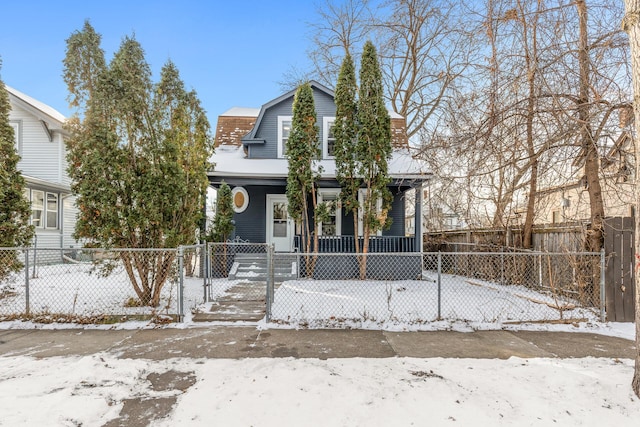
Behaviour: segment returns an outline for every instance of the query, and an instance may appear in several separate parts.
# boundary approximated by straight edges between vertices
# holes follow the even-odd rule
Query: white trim
[[[233,209],[235,213],[241,213],[245,211],[248,206],[249,202],[249,198],[248,193],[246,189],[242,187],[235,187],[231,192]],[[237,206],[235,202],[235,198],[237,193],[241,193],[243,197],[243,203],[241,206]]]
[[[335,207],[336,227],[336,231],[335,236],[341,236],[342,223],[341,225],[342,215],[341,204],[339,203],[339,199],[340,189],[332,189],[322,188],[318,190],[318,203],[322,203],[324,200],[324,195],[329,194],[335,196],[336,205]],[[323,235],[322,230],[322,224],[318,222],[317,227],[318,236]]]
[[[335,117],[324,116],[323,118],[322,151],[322,159],[335,159],[335,156],[330,156],[328,153],[328,140],[330,125],[331,123],[335,123]],[[334,139],[335,142],[335,136]]]
[[[287,196],[284,194],[266,194],[266,213],[265,217],[266,225],[265,242],[269,244],[273,244],[276,251],[283,252],[291,252],[293,249],[293,243],[295,231],[294,224],[287,211],[287,222],[286,224],[287,238],[272,238],[273,230],[273,215],[272,202],[282,202],[287,203]],[[288,242],[284,240],[288,238]],[[282,239],[280,240],[274,240],[276,239]]]
[[[292,125],[292,116],[278,116],[277,123],[277,154],[278,158],[285,158],[284,148],[284,144],[282,143],[283,137],[283,123],[289,121]]]

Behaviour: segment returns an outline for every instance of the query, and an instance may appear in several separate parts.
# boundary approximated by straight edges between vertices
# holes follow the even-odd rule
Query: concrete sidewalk
[[[635,358],[635,342],[624,339],[589,333],[514,331],[482,331],[467,333],[443,331],[431,332],[394,332],[359,330],[293,330],[273,329],[260,331],[253,327],[214,326],[210,327],[184,329],[98,330],[67,329],[57,330],[0,330],[0,356],[26,355],[38,358],[75,355],[85,355],[106,352],[121,358],[140,358],[158,360],[177,357],[198,358],[254,358],[258,357],[337,358],[361,357],[372,358],[392,357],[495,358],[504,359],[514,356],[525,358],[545,357],[550,358],[606,357],[611,358]]]

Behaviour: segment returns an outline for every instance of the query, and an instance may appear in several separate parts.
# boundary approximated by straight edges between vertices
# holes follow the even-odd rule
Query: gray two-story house
[[[232,187],[235,215],[235,236],[243,241],[273,244],[278,252],[299,251],[296,226],[287,213],[286,185],[288,166],[284,148],[291,129],[294,94],[293,90],[264,104],[261,108],[233,108],[219,117],[216,130],[216,153],[211,159],[215,166],[208,179],[215,188],[224,181]],[[392,179],[389,187],[394,197],[389,215],[392,219],[392,226],[372,237],[370,243],[370,252],[412,252],[421,250],[421,233],[419,222],[408,236],[406,228],[406,205],[410,202],[412,215],[421,219],[421,191],[410,192],[417,197],[407,197],[408,190],[419,189],[430,174],[421,162],[413,157],[407,140],[405,118],[391,113],[393,154],[389,164],[389,172]],[[316,82],[311,81],[322,148],[322,157],[319,162],[323,170],[319,181],[318,202],[338,200],[340,186],[336,180],[332,130],[336,109],[333,91]],[[317,227],[321,252],[354,252],[354,224],[352,213],[343,211],[338,204],[331,218]],[[362,221],[359,222],[358,236],[362,235]]]

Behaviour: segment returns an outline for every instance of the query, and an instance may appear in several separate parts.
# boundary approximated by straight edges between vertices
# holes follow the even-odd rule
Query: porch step
[[[243,279],[249,281],[266,281],[268,271],[266,254],[236,254],[234,260],[231,270],[229,274],[229,279]],[[275,255],[273,259],[274,281],[278,283],[296,278],[297,257],[289,255]]]

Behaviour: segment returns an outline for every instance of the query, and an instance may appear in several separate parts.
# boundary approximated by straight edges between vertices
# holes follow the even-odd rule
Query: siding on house
[[[47,229],[37,228],[34,243],[40,248],[54,248],[74,246],[79,244],[72,238],[77,216],[76,200],[70,189],[71,180],[67,173],[67,165],[63,125],[64,117],[50,107],[14,89],[7,87],[9,94],[11,109],[9,113],[9,122],[18,126],[18,147],[21,158],[18,164],[18,168],[26,179],[28,188],[54,194],[58,197],[57,228]]]
[[[49,137],[40,121],[30,113],[13,103],[9,118],[10,122],[18,122],[20,126],[20,151],[21,159],[18,165],[23,174],[58,184],[69,184],[64,181],[65,174],[63,160],[65,156],[63,139],[61,133],[53,132],[53,141],[49,141]]]
[[[249,158],[277,158],[278,130],[278,116],[293,116],[293,95],[278,103],[267,108],[256,132],[256,138],[265,140],[265,144],[258,144],[249,146]],[[322,143],[323,139],[323,119],[325,116],[330,117],[335,117],[336,108],[333,98],[325,92],[321,91],[314,87],[313,89],[317,118],[316,122],[319,129],[319,142]]]
[[[253,243],[264,243],[266,239],[266,215],[265,210],[267,194],[285,194],[285,187],[269,186],[245,186],[249,197],[249,203],[245,211],[241,213],[234,213],[234,219],[236,224],[234,236]]]
[[[78,214],[78,210],[76,206],[76,200],[75,196],[68,195],[67,197],[63,197],[62,204],[62,208],[63,216],[61,221],[62,227],[62,247],[76,247],[80,245],[72,236],[75,230],[76,219]]]
[[[383,230],[382,235],[385,236],[403,236],[406,234],[405,229],[405,198],[402,192],[392,190],[394,198],[392,202],[391,208],[388,214],[392,221],[391,227],[387,230]]]

